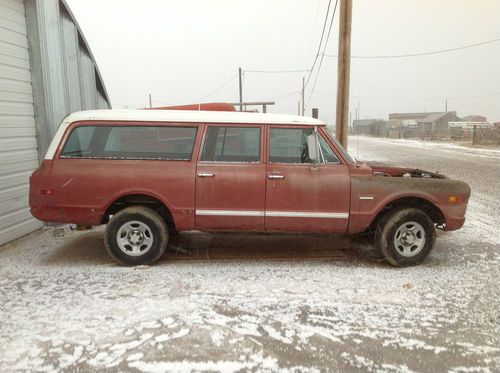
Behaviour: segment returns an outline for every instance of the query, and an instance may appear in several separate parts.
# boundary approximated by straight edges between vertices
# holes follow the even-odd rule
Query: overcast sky
[[[309,69],[314,61],[329,0],[255,0],[251,2],[234,0],[105,0],[67,0],[83,30],[97,61],[114,108],[147,106],[149,92],[155,106],[220,101],[238,102],[238,66],[244,69],[243,97],[245,101],[276,100],[269,112],[296,113],[302,77],[308,72],[275,74],[255,73],[247,70],[292,70]],[[482,114],[492,121],[500,121],[500,42],[443,54],[395,59],[351,59],[351,112],[360,103],[360,118],[387,118],[389,112],[420,111],[444,111],[448,99],[448,110],[455,110],[459,116]],[[500,38],[500,0],[353,0],[352,56],[397,55],[448,49]],[[337,58],[325,57],[315,89],[311,95],[316,73],[316,68],[306,90],[307,114],[314,106],[320,109],[320,118],[332,125],[335,112]],[[326,53],[337,55],[338,41],[338,12],[334,22]],[[227,81],[224,87],[209,96]]]

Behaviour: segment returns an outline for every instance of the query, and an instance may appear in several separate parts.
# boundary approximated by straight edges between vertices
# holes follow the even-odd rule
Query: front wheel
[[[433,223],[426,213],[419,209],[413,208],[405,208],[393,212],[386,215],[380,222],[377,227],[375,234],[375,242],[378,249],[389,263],[394,266],[409,266],[417,264],[423,261],[428,255],[434,245],[436,235],[435,228]]]
[[[113,217],[107,225],[105,232],[105,245],[108,252],[118,263],[125,265],[143,265],[150,264],[158,260],[165,251],[168,243],[168,230],[165,222],[158,213],[148,208],[141,206],[132,206],[122,210],[115,215]]]

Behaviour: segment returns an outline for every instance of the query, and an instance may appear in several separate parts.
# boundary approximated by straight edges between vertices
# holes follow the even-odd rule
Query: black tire
[[[415,208],[404,208],[386,214],[381,220],[378,225],[375,232],[375,243],[379,251],[390,264],[397,267],[412,266],[420,263],[427,257],[434,245],[436,236],[435,228],[433,223],[426,213],[419,209]]]
[[[105,246],[107,251],[112,258],[120,264],[129,266],[140,265],[147,265],[155,262],[162,256],[166,249],[169,239],[168,228],[163,218],[156,212],[148,208],[141,206],[132,206],[119,211],[107,224],[105,232]],[[120,241],[118,234],[122,236]]]

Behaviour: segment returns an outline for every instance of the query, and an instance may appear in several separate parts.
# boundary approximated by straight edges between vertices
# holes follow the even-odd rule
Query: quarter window
[[[201,157],[201,161],[218,162],[260,162],[260,157],[261,132],[260,127],[228,127],[212,126],[208,128]]]
[[[78,127],[72,131],[69,137],[61,154],[61,156],[72,158],[84,158],[89,156],[93,153],[90,146],[96,127],[94,126],[84,126],[82,127]]]
[[[321,135],[318,136],[322,155],[325,163],[340,163],[340,161],[333,151],[328,143],[323,139]]]
[[[61,153],[61,158],[85,158],[138,159],[183,160],[191,160],[197,128],[191,127],[156,126],[82,126],[74,129],[70,135],[66,144]]]

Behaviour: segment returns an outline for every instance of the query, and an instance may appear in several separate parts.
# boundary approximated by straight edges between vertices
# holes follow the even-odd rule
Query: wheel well
[[[373,221],[370,226],[370,230],[374,230],[384,215],[391,211],[407,207],[417,208],[425,212],[434,223],[438,225],[444,224],[445,222],[444,216],[440,209],[432,203],[425,199],[417,197],[405,197],[393,201],[389,203],[380,210],[376,217]]]
[[[170,234],[175,233],[175,224],[172,215],[166,205],[158,199],[147,195],[137,194],[133,194],[122,197],[113,202],[108,208],[101,219],[101,224],[105,224],[109,221],[111,216],[114,215],[123,209],[132,206],[143,206],[153,210],[160,214],[167,224]]]

